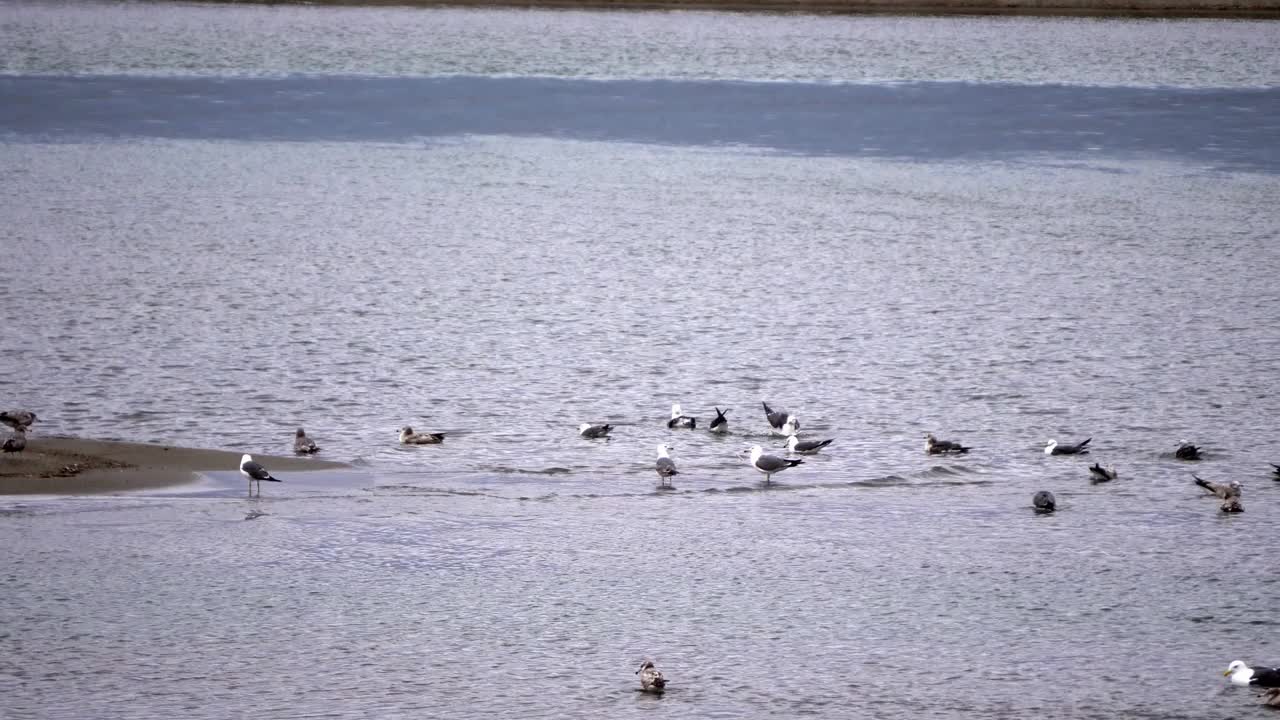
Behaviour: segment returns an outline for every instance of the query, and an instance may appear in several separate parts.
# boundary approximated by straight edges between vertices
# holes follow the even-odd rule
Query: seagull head
[[[1238,491],[1242,489],[1242,484],[1237,480],[1233,480],[1228,484],[1231,488]]]
[[[1057,445],[1056,440],[1050,439],[1045,446],[1044,451],[1047,454],[1051,454],[1053,450]]]
[[[763,453],[763,448],[759,445],[753,445],[750,449],[750,457],[752,462],[755,462]]]
[[[680,403],[672,404],[671,411],[671,418],[677,418],[683,415]]]
[[[669,457],[668,453],[673,449],[672,446],[665,444],[658,444],[657,447],[658,457]]]
[[[251,454],[243,454],[241,460],[241,466],[242,466],[253,461]]]
[[[1231,661],[1226,671],[1222,674],[1225,676],[1231,675],[1238,671],[1247,670],[1248,666],[1241,660]]]
[[[786,447],[790,450],[794,451],[799,441],[797,435],[793,434],[788,437],[788,438]]]

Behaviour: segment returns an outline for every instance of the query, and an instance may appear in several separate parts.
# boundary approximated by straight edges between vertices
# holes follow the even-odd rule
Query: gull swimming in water
[[[1054,455],[1088,454],[1087,446],[1092,438],[1087,439],[1075,445],[1060,445],[1054,439],[1049,440],[1044,450],[1046,455]]]
[[[1099,463],[1094,463],[1089,469],[1093,482],[1106,482],[1114,480],[1119,476],[1113,466],[1103,466]]]
[[[1184,440],[1182,440],[1175,451],[1175,458],[1182,460],[1201,460],[1201,450],[1196,446]]]
[[[717,407],[715,407],[716,417],[710,424],[710,431],[714,433],[726,433],[728,429],[726,414],[728,409],[722,411]],[[1276,470],[1280,474],[1280,467]]]
[[[785,411],[775,411],[770,408],[767,403],[762,403],[767,420],[774,434],[786,436],[798,434],[800,428],[800,424],[797,417]]]
[[[21,452],[25,449],[27,442],[25,431],[25,427],[21,427],[14,430],[11,437],[7,438],[1,446],[3,453],[14,453]]]
[[[696,429],[696,418],[683,415],[680,404],[672,404],[671,413],[671,418],[666,425],[670,429],[681,428]]]
[[[926,433],[925,437],[926,443],[926,454],[963,454],[968,452],[972,448],[964,446],[959,443],[945,440],[939,440],[931,433]]]
[[[321,449],[306,434],[303,428],[298,428],[296,432],[293,448],[296,454],[312,454],[317,452]]]
[[[679,474],[673,461],[669,455],[669,451],[673,448],[664,444],[657,445],[658,456],[656,462],[655,468],[663,487],[670,487],[670,478],[675,475]]]
[[[1271,668],[1263,667],[1251,668],[1243,661],[1237,660],[1230,663],[1223,675],[1230,677],[1230,681],[1233,685],[1272,688],[1280,688],[1280,668]]]
[[[1269,688],[1262,693],[1260,697],[1262,704],[1267,707],[1280,708],[1280,688]]]
[[[815,454],[821,449],[831,444],[834,439],[829,439],[814,441],[800,441],[797,435],[792,435],[788,437],[787,445],[787,449],[792,452],[798,454]]]
[[[613,428],[610,424],[594,424],[584,423],[579,426],[579,433],[581,437],[592,439],[605,438]]]
[[[1280,480],[1280,464],[1271,463],[1273,470],[1273,479]]]
[[[772,474],[777,473],[803,463],[803,459],[788,459],[765,454],[761,446],[756,445],[751,448],[750,455],[750,461],[753,467],[766,475],[766,484],[770,482]]]
[[[645,659],[641,664],[636,673],[639,677],[642,691],[659,694],[664,692],[666,681],[662,673],[655,666],[651,660]]]
[[[1235,479],[1228,484],[1218,483],[1204,480],[1192,473],[1195,484],[1207,490],[1217,497],[1224,500],[1233,497],[1239,497],[1242,493],[1242,486],[1240,482]]]
[[[414,432],[411,426],[405,426],[400,430],[399,437],[399,443],[404,444],[420,445],[427,444],[439,444],[443,442],[445,438],[445,433],[420,433]]]
[[[34,412],[20,409],[0,412],[0,422],[15,430],[24,430],[32,424],[38,419]]]
[[[1043,490],[1036,493],[1033,497],[1033,505],[1037,513],[1051,513],[1055,511],[1056,503],[1053,493]]]
[[[261,490],[260,482],[264,481],[277,482],[282,482],[275,478],[260,464],[254,461],[250,454],[243,454],[240,464],[240,470],[241,474],[248,478],[249,486],[249,496],[253,497],[253,486],[254,482],[258,482],[258,495],[260,498]]]

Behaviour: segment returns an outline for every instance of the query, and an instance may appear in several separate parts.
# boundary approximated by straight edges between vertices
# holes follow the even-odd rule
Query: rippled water
[[[1280,663],[1272,605],[1280,484],[1267,479],[1279,409],[1278,170],[1274,52],[1247,69],[1206,48],[1275,42],[1265,23],[953,19],[15,4],[0,25],[9,77],[0,78],[3,404],[37,408],[37,431],[283,453],[298,423],[357,474],[295,474],[250,503],[230,470],[197,487],[124,498],[14,499],[0,503],[0,695],[10,716],[25,717],[727,717],[1192,718],[1261,715],[1248,692],[1223,689],[1219,672],[1234,658]],[[761,399],[799,413],[807,436],[836,442],[765,489],[738,453],[765,436]],[[974,63],[996,36],[1033,59],[1096,46],[1068,67],[1020,63],[1015,85],[989,85]],[[1083,460],[1042,455],[1043,441],[1086,438],[1121,479],[1091,487]],[[1223,518],[1190,482],[1189,472],[1245,482],[1245,514]],[[865,75],[824,44],[857,31],[882,38],[875,71]],[[730,407],[731,436],[664,429],[672,401],[709,422],[713,406]],[[673,682],[662,699],[635,693],[634,661],[654,655]],[[929,430],[976,447],[964,458],[926,458],[920,435]],[[675,445],[676,491],[654,491],[656,443]],[[401,424],[450,433],[442,446],[402,449],[393,438]],[[912,48],[928,32],[946,33],[954,62],[925,61]],[[741,82],[757,79],[901,80],[901,85],[808,86]],[[1182,437],[1206,446],[1210,458],[1192,469],[1169,456]],[[1185,42],[1195,63],[1126,61]],[[616,423],[611,441],[585,442],[574,430],[584,420]],[[598,61],[640,42],[669,62]],[[1058,515],[1032,516],[1028,499],[1042,487],[1059,495]],[[547,71],[538,33],[566,65]]]

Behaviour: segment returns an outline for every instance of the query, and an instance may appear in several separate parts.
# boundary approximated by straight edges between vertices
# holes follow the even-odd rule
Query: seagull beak
[[[1231,675],[1232,671],[1229,669],[1225,671],[1224,670],[1223,676],[1227,676]]]

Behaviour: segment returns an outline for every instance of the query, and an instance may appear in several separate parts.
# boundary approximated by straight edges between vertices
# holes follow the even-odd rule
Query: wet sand
[[[199,472],[237,469],[242,452],[60,437],[29,437],[25,452],[0,456],[0,494],[84,494],[146,489],[179,485],[196,480]],[[307,457],[256,455],[253,456],[273,471],[296,471],[345,468],[347,464]]]

